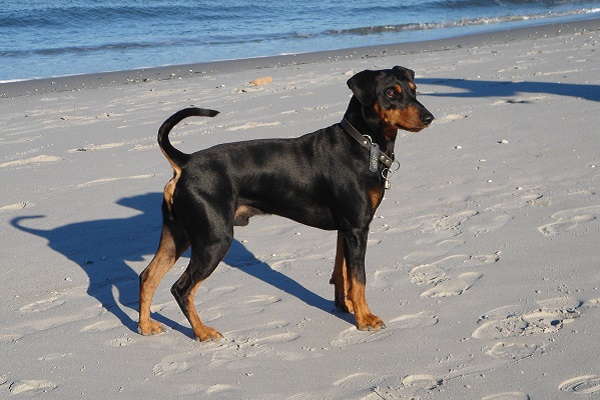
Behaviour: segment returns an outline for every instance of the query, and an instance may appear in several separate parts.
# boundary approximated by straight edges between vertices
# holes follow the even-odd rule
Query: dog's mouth
[[[417,133],[428,127],[428,125],[424,125],[426,126],[416,127],[399,127],[398,129],[404,130],[413,133]]]
[[[423,116],[419,121],[413,121],[409,124],[398,124],[397,129],[404,130],[413,133],[417,133],[430,126],[434,118],[431,114],[424,119],[423,120]]]

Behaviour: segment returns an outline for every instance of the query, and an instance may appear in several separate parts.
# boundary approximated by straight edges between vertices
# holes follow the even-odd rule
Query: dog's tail
[[[164,122],[159,129],[158,134],[158,143],[163,153],[173,168],[176,170],[180,169],[187,161],[190,155],[182,152],[176,149],[169,140],[168,135],[175,125],[184,119],[191,116],[199,116],[212,117],[216,116],[219,112],[214,110],[197,108],[186,108],[175,113]]]

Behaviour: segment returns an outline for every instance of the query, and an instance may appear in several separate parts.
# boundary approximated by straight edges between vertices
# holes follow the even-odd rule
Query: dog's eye
[[[396,98],[397,96],[397,95],[396,91],[390,89],[386,91],[386,96],[389,98]]]

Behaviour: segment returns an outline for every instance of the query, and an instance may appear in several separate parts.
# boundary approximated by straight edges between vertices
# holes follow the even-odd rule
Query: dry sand
[[[61,398],[384,399],[567,399],[600,397],[600,199],[598,181],[600,166],[600,21],[591,21],[428,43],[216,64],[203,71],[201,66],[145,71],[1,85],[0,177],[3,188],[0,198],[0,321],[0,398]],[[256,217],[248,227],[236,229],[236,241],[223,263],[195,296],[202,317],[227,337],[218,343],[193,342],[190,328],[167,289],[187,265],[184,256],[166,276],[154,298],[153,315],[170,328],[166,334],[145,338],[136,333],[138,276],[154,253],[159,236],[161,191],[172,171],[155,143],[156,129],[167,116],[190,104],[222,111],[215,119],[189,119],[172,133],[172,140],[181,150],[190,152],[224,142],[267,137],[292,137],[339,122],[351,94],[344,83],[353,72],[402,65],[416,70],[420,100],[438,117],[422,134],[399,136],[396,149],[401,166],[372,224],[368,255],[368,299],[373,310],[387,322],[387,329],[373,333],[356,331],[352,317],[333,310],[333,287],[328,283],[335,251],[335,233],[317,230],[277,217]],[[251,87],[250,80],[271,76],[271,84]]]

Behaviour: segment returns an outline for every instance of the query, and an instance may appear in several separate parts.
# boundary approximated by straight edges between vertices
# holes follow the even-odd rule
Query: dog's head
[[[378,118],[384,130],[400,129],[412,132],[418,132],[430,125],[434,117],[416,98],[416,86],[414,82],[415,71],[396,65],[393,69],[377,70],[366,70],[358,73],[347,81],[348,86],[352,91],[354,95],[364,108],[368,115],[372,115]]]

